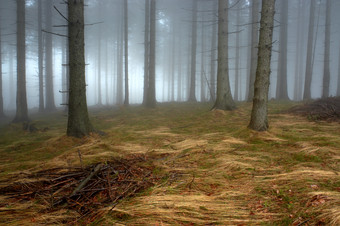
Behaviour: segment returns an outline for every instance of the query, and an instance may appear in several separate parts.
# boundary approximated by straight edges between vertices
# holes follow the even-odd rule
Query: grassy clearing
[[[259,225],[282,225],[306,223],[311,225],[320,223],[340,225],[339,203],[340,199],[340,165],[340,123],[313,122],[301,117],[282,113],[296,103],[283,103],[271,102],[269,108],[270,131],[259,133],[247,129],[252,104],[240,103],[234,112],[210,111],[210,104],[161,104],[154,111],[137,106],[117,109],[91,110],[91,119],[95,127],[108,134],[102,137],[95,135],[81,139],[69,138],[65,136],[66,118],[62,113],[42,117],[34,116],[33,121],[38,129],[49,128],[42,132],[30,133],[22,131],[21,125],[5,125],[0,130],[0,174],[2,178],[11,180],[20,179],[19,173],[34,171],[38,169],[59,166],[63,167],[79,165],[78,150],[82,155],[83,161],[87,164],[99,161],[106,161],[113,157],[140,154],[157,166],[153,173],[161,176],[162,180],[155,186],[143,192],[136,197],[121,201],[111,212],[109,207],[103,207],[103,215],[96,223],[104,224],[143,225],[176,225],[180,224],[215,225]],[[61,214],[55,213],[52,217],[38,213],[40,208],[38,203],[26,203],[24,208],[20,203],[6,204],[0,195],[0,218],[11,212],[13,217],[5,219],[15,224],[24,222],[41,223],[51,223],[50,219],[55,219],[54,223],[62,223]],[[66,217],[72,213],[61,213]]]

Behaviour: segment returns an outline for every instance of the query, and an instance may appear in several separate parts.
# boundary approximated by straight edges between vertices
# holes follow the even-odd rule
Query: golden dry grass
[[[27,165],[27,173],[43,168],[75,166],[80,166],[79,151],[85,164],[108,160],[113,157],[143,154],[157,166],[154,173],[162,176],[162,180],[153,187],[135,197],[123,200],[110,212],[111,207],[103,207],[104,214],[96,223],[104,225],[184,225],[188,224],[205,225],[243,225],[274,224],[281,225],[298,224],[305,221],[311,225],[321,222],[337,226],[340,218],[339,195],[340,128],[340,123],[311,122],[302,117],[284,114],[280,111],[292,105],[270,104],[270,131],[261,133],[251,131],[246,128],[250,112],[250,105],[242,103],[234,112],[208,111],[209,105],[163,105],[151,111],[138,107],[111,112],[97,112],[93,120],[97,127],[103,127],[107,135],[103,137],[96,135],[81,139],[70,138],[63,136],[63,131],[57,130],[50,131],[46,139],[36,139],[37,147],[33,147],[30,153],[57,153],[43,161],[30,158],[16,162],[5,162],[0,168],[6,177],[11,178],[22,170],[16,171],[14,167],[21,164]],[[21,215],[12,224],[27,222],[31,225],[40,223],[61,224],[65,213],[55,213],[37,214],[41,204],[28,203],[24,205],[32,205],[25,214],[20,212],[25,208],[15,203],[11,206],[2,206],[0,211],[5,209],[0,218],[12,209],[12,219]],[[2,153],[20,148],[24,142],[31,142],[28,134],[22,134],[18,141],[10,142],[0,149]],[[314,205],[309,205],[315,196],[326,198],[315,201]],[[5,155],[2,160],[13,159],[11,154]],[[1,196],[0,203],[5,202]],[[26,221],[33,218],[34,222]]]

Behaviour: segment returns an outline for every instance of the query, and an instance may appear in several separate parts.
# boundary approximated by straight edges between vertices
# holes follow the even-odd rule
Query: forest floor
[[[266,132],[255,132],[247,129],[251,108],[251,103],[239,103],[235,111],[227,112],[216,110],[210,112],[210,104],[169,103],[160,105],[155,109],[149,110],[139,106],[124,108],[90,109],[91,120],[96,128],[106,133],[104,136],[94,135],[81,139],[65,137],[67,117],[61,112],[45,115],[36,114],[31,116],[32,124],[38,131],[31,132],[23,131],[21,124],[3,124],[0,129],[0,190],[14,183],[24,185],[33,182],[28,176],[40,171],[55,168],[66,169],[80,167],[82,163],[87,166],[100,162],[107,163],[116,159],[140,159],[132,165],[151,170],[152,184],[114,203],[98,205],[98,217],[82,217],[80,209],[50,208],[48,199],[40,197],[38,193],[30,198],[9,197],[3,189],[0,193],[0,224],[14,225],[61,224],[126,225],[324,225],[340,225],[340,122],[316,121],[312,118],[287,113],[290,108],[299,104],[292,102],[280,103],[272,101],[269,105],[269,117],[270,129]]]

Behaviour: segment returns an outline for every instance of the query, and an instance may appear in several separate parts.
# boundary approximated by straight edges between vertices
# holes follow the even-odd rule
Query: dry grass
[[[260,134],[246,129],[251,108],[250,104],[242,103],[234,112],[215,111],[209,112],[209,105],[193,105],[171,104],[163,105],[152,111],[138,107],[92,113],[94,124],[108,133],[103,138],[95,135],[82,139],[74,139],[63,136],[64,131],[60,128],[34,135],[22,133],[16,141],[4,140],[19,129],[4,127],[3,145],[0,150],[2,156],[0,169],[4,177],[11,179],[20,172],[30,172],[43,168],[75,166],[80,165],[79,152],[82,156],[83,164],[99,161],[106,161],[113,157],[142,154],[156,165],[155,175],[161,175],[162,179],[157,185],[133,198],[121,201],[112,211],[110,207],[103,207],[103,216],[96,223],[104,225],[177,225],[181,224],[214,225],[245,225],[272,224],[282,225],[297,224],[305,222],[310,225],[322,223],[338,226],[340,219],[339,197],[340,145],[340,123],[312,122],[304,118],[281,113],[293,104],[280,104],[273,102],[270,106],[270,130]],[[6,205],[4,198],[0,196],[0,219],[10,212],[13,224],[25,222],[29,225],[34,225],[39,223],[62,224],[64,215],[78,215],[74,213],[38,213],[41,204],[31,203]],[[41,160],[33,158],[39,154],[54,153]],[[24,169],[15,170],[19,165],[26,165]],[[28,152],[18,151],[23,147]],[[64,124],[58,120],[55,124]],[[20,161],[14,161],[17,155]]]

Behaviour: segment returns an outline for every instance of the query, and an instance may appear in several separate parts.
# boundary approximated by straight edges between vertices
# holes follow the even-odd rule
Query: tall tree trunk
[[[287,100],[289,99],[288,95],[287,82],[287,45],[288,31],[287,27],[288,23],[288,1],[286,0],[281,0],[280,21],[280,27],[279,48],[279,54],[277,79],[276,92],[276,98],[279,100]]]
[[[69,104],[68,119],[67,134],[68,136],[81,137],[88,135],[94,131],[89,119],[86,98],[85,68],[84,45],[85,47],[84,36],[84,0],[68,0],[68,9],[69,49],[69,63],[70,81]]]
[[[235,108],[235,104],[232,98],[230,87],[229,77],[228,54],[228,0],[219,0],[219,9],[218,16],[219,14],[218,31],[218,63],[217,86],[217,96],[216,101],[213,108],[223,110],[232,110]]]
[[[43,81],[44,83],[43,74],[43,57],[44,57],[43,53],[43,49],[42,26],[42,0],[38,0],[38,58],[39,84],[39,112],[43,112],[44,110],[44,86]]]
[[[26,92],[26,57],[25,34],[25,0],[17,0],[17,57],[17,86],[16,109],[16,115],[13,122],[24,122],[29,120],[28,117],[27,99]]]
[[[146,107],[150,108],[154,108],[156,107],[156,103],[155,82],[155,73],[156,57],[155,59],[156,49],[156,0],[151,0],[150,15],[150,46],[149,67],[149,76],[148,93],[148,97],[146,103]]]
[[[102,65],[101,56],[101,43],[102,41],[100,25],[99,23],[98,32],[98,36],[99,36],[97,41],[98,47],[97,54],[98,52],[97,65],[97,70],[98,82],[97,86],[98,98],[98,103],[96,103],[100,106],[102,106],[102,92],[101,71],[101,63]]]
[[[303,27],[302,18],[304,18],[302,14],[303,14],[303,9],[301,1],[298,1],[298,15],[297,28],[296,35],[297,33],[296,46],[296,53],[295,68],[295,72],[294,91],[294,100],[297,101],[301,99],[301,88],[302,90],[301,83],[302,77],[301,73],[302,57],[302,46],[303,42],[302,37]]]
[[[215,23],[216,17],[214,12],[213,14],[213,20],[214,22],[212,26],[212,30],[211,49],[210,70],[210,101],[214,102],[216,99],[216,59],[217,39],[217,23]],[[213,0],[213,12],[217,11],[216,3]]]
[[[323,87],[322,98],[326,98],[329,97],[330,74],[330,29],[331,23],[330,19],[331,15],[331,2],[332,1],[328,0],[326,2],[326,11],[325,30],[325,40],[324,59],[324,64],[323,83]]]
[[[259,0],[253,0],[252,3],[252,8],[251,12],[252,16],[252,23],[251,34],[252,32],[251,41],[251,63],[250,67],[249,84],[248,95],[247,100],[250,101],[248,102],[253,101],[254,93],[254,85],[256,72],[257,62],[258,47],[257,47],[259,40],[258,22],[259,14]]]
[[[197,0],[192,0],[193,4],[192,19],[192,30],[191,35],[192,33],[191,46],[191,71],[190,82],[189,101],[196,102],[196,60],[197,40]]]
[[[0,28],[0,118],[4,117],[3,99],[3,95],[2,80],[2,45],[1,40],[2,42],[1,37],[1,25]]]
[[[123,50],[124,50],[123,46],[124,32],[124,27],[122,23],[121,25],[120,32],[118,32],[118,36],[117,47],[118,48],[117,55],[118,58],[117,63],[117,86],[117,104],[119,105],[123,104],[123,56]]]
[[[239,71],[240,53],[240,32],[237,32],[236,35],[236,46],[235,53],[236,51],[235,58],[235,85],[234,96],[234,100],[237,101],[239,100],[239,85],[240,75]],[[240,23],[240,12],[241,8],[240,4],[237,5],[239,5],[237,9],[236,23],[239,27]]]
[[[202,23],[201,26],[201,87],[200,98],[201,102],[205,102],[206,100],[206,95],[205,91],[206,85],[205,65],[205,34],[204,23]],[[202,21],[206,20],[205,19],[203,14]]]
[[[340,48],[339,48],[338,63],[338,72],[337,87],[337,96],[340,96]]]
[[[143,105],[147,104],[146,103],[148,87],[149,79],[149,47],[150,23],[150,0],[145,0],[145,24],[144,43],[144,84],[143,101]]]
[[[109,83],[109,69],[108,65],[109,57],[108,48],[109,50],[108,42],[109,44],[109,39],[107,36],[105,44],[105,57],[106,55],[105,64],[105,91],[106,101],[106,105],[109,106],[109,91],[108,87]]]
[[[262,5],[261,17],[260,28],[260,32],[257,69],[256,72],[256,78],[254,88],[255,92],[254,93],[253,106],[252,110],[250,123],[248,127],[254,130],[259,131],[265,131],[269,128],[267,114],[268,92],[269,88],[271,56],[272,44],[273,30],[274,22],[275,4],[275,0],[263,0]]]
[[[124,105],[127,106],[129,105],[129,82],[128,63],[128,0],[124,0],[124,43],[125,69],[125,96]]]
[[[313,51],[314,31],[314,24],[315,4],[315,0],[310,0],[310,6],[309,25],[308,35],[307,52],[306,68],[305,75],[305,80],[304,89],[303,100],[307,100],[311,99],[311,85],[313,70],[312,59],[313,61]]]
[[[177,100],[178,102],[182,101],[182,82],[183,78],[182,77],[182,44],[182,38],[179,38],[179,42],[177,46],[178,58],[178,64],[177,71],[178,75],[177,88]]]
[[[46,50],[45,48],[46,56],[45,54],[46,60],[46,75],[45,73],[46,79],[46,108],[45,110],[50,112],[56,110],[54,98],[54,94],[53,75],[53,53],[52,38],[52,34],[46,33],[45,38],[46,36]],[[45,1],[46,6],[45,4],[46,22],[46,28],[48,31],[52,31],[52,1]]]

